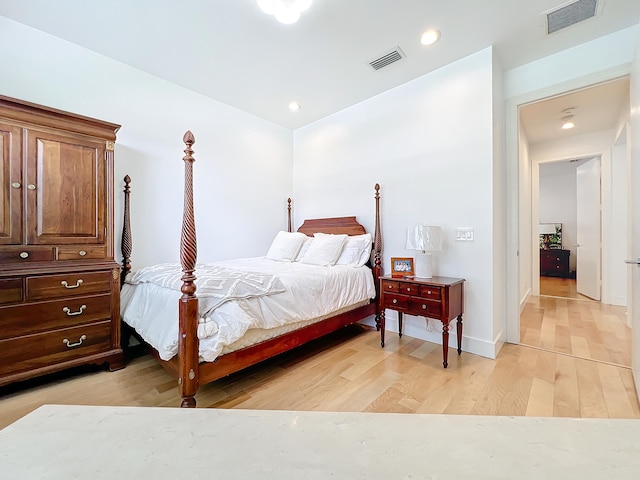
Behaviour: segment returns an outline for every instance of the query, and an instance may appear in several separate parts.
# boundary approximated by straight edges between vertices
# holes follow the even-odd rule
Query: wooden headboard
[[[358,235],[366,233],[366,229],[357,221],[355,216],[349,216],[347,217],[340,217],[305,220],[297,231],[310,236],[317,232],[331,234],[337,234]]]

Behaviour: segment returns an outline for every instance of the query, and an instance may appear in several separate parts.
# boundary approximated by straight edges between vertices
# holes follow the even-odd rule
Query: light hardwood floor
[[[201,387],[197,397],[199,407],[265,409],[456,414],[624,418],[640,418],[640,411],[630,369],[518,345],[504,345],[496,361],[463,352],[460,358],[453,348],[449,353],[449,368],[443,370],[441,345],[388,333],[385,349],[380,349],[378,333],[365,327],[353,326],[228,377]],[[140,406],[178,406],[179,400],[175,381],[149,356],[141,355],[130,361],[125,369],[115,372],[88,368],[0,388],[0,429],[43,404],[119,405]]]
[[[541,277],[540,296],[529,299],[521,315],[521,327],[520,340],[522,344],[588,359],[631,367],[631,331],[626,322],[626,307],[607,305],[576,293],[575,280],[549,277]]]

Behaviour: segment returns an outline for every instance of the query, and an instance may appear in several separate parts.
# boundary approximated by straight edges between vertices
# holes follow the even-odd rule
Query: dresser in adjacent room
[[[570,250],[558,249],[547,249],[549,250],[540,249],[540,275],[545,276],[565,277],[567,278],[571,276],[569,260],[570,254]]]
[[[0,385],[84,364],[108,364],[111,371],[123,367],[123,354],[120,345],[119,304],[119,267],[113,257],[113,151],[118,125],[18,100],[0,96]]]

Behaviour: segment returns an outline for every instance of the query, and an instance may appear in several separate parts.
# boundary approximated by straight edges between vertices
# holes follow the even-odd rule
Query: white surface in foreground
[[[640,420],[626,420],[400,414],[311,412],[45,405],[0,431],[0,468],[2,479],[136,478],[169,479],[251,478],[256,479],[457,479],[604,479],[638,479],[640,474]]]

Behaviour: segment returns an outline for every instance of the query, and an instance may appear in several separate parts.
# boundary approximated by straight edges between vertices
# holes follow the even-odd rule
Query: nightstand
[[[380,276],[380,311],[379,326],[381,334],[381,346],[384,347],[385,331],[385,309],[390,309],[398,312],[399,330],[399,336],[402,336],[403,313],[436,319],[441,321],[443,325],[442,335],[443,347],[443,365],[446,369],[448,365],[448,350],[449,324],[451,320],[457,319],[457,332],[458,354],[461,354],[463,314],[464,302],[464,279],[445,277],[433,277],[428,279],[416,278],[397,278],[389,276]]]

